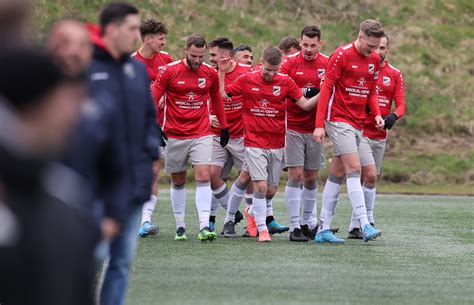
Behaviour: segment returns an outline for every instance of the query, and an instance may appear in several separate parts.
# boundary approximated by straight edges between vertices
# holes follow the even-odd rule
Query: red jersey
[[[395,113],[400,119],[405,113],[405,105],[404,84],[403,77],[400,71],[392,66],[386,61],[384,66],[380,68],[376,89],[378,104],[382,117],[387,116],[391,111],[392,105],[392,101],[395,101]],[[363,135],[369,138],[381,140],[385,140],[387,137],[387,130],[380,130],[376,129],[374,116],[369,112],[363,128]]]
[[[366,106],[368,105],[374,116],[381,114],[377,103],[376,90],[375,92],[380,60],[378,53],[373,52],[367,57],[358,52],[353,43],[341,47],[337,48],[330,58],[327,67],[325,79],[322,86],[317,108],[316,121],[316,127],[320,128],[324,128],[324,121],[343,122],[350,124],[354,128],[361,130],[364,124],[366,117]]]
[[[151,82],[155,81],[158,73],[162,66],[172,62],[172,56],[167,53],[162,51],[154,54],[153,58],[144,58],[138,51],[131,55],[135,59],[143,63],[146,67],[147,72]],[[157,119],[159,126],[163,126],[164,115],[164,111],[158,107],[156,110],[157,115]]]
[[[299,100],[302,96],[301,91],[293,80],[286,75],[278,73],[274,76],[271,82],[265,81],[261,75],[261,71],[253,71],[245,74],[241,76],[233,83],[225,87],[225,91],[230,95],[242,95],[243,104],[244,144],[246,147],[269,148],[282,148],[285,144],[285,133],[286,99],[289,98]]]
[[[243,135],[242,108],[242,97],[238,95],[225,99],[223,99],[224,107],[226,118],[229,128],[230,138],[241,138]],[[239,76],[248,72],[249,72],[252,66],[239,63],[237,63],[233,71],[225,74],[225,84],[230,84],[236,80]],[[212,132],[216,135],[220,135],[220,128],[215,128],[211,126]],[[212,108],[211,110],[212,114],[213,112]]]
[[[289,76],[295,81],[299,88],[320,88],[321,81],[324,77],[328,61],[328,57],[324,54],[318,53],[313,60],[309,61],[304,58],[301,52],[296,53],[288,56],[286,56],[280,68],[280,72]],[[287,129],[302,133],[313,133],[315,127],[316,107],[308,111],[304,110],[292,102],[289,102],[287,110]]]
[[[212,67],[204,63],[195,71],[187,67],[183,59],[169,64],[163,67],[152,86],[152,94],[156,106],[160,99],[166,92],[164,112],[165,113],[164,122],[164,131],[169,138],[186,139],[196,138],[206,136],[211,134],[210,125],[208,100],[211,100],[212,106],[219,121],[223,129],[227,127],[222,100],[219,91],[219,82],[217,73]]]
[[[173,62],[172,56],[167,53],[168,52],[160,51],[159,53],[155,53],[152,58],[144,58],[138,51],[133,54],[132,53],[132,57],[146,65],[147,72],[151,82],[153,82],[156,78],[159,71],[161,67],[169,63]]]

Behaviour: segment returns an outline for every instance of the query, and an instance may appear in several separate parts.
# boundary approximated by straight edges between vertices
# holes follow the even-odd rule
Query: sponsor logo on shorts
[[[390,85],[390,77],[386,76],[383,76],[383,85],[388,86]]]
[[[198,87],[202,89],[206,87],[206,79],[204,78],[198,78]]]
[[[279,86],[273,86],[273,95],[275,96],[279,96],[281,93],[281,87]]]

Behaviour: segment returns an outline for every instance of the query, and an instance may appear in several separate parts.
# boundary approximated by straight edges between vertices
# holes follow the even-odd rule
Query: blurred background
[[[412,193],[474,194],[474,2],[469,0],[427,0],[411,1],[369,0],[363,1],[337,0],[297,0],[293,1],[271,0],[185,0],[181,1],[165,0],[141,0],[132,2],[140,8],[142,20],[151,17],[166,23],[169,29],[165,50],[177,59],[182,56],[184,43],[187,36],[194,33],[203,34],[208,41],[219,36],[230,37],[235,46],[248,43],[254,50],[254,64],[258,62],[262,48],[270,44],[277,45],[281,38],[289,35],[299,37],[300,29],[307,25],[316,24],[321,28],[324,42],[322,53],[329,55],[337,46],[355,40],[359,23],[364,19],[373,18],[381,22],[390,37],[391,51],[388,56],[388,61],[404,73],[407,108],[407,115],[390,132],[389,143],[384,160],[381,178],[377,187],[379,192]],[[39,43],[53,22],[62,18],[72,18],[95,23],[100,6],[107,1],[91,0],[37,0],[35,4],[31,37]],[[161,182],[168,183],[168,178],[162,173]],[[321,178],[326,179],[327,171],[322,173]]]

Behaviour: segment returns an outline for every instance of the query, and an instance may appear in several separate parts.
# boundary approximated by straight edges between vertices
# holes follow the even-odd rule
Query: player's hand
[[[320,90],[321,89],[312,87],[310,88],[302,88],[301,90],[304,97],[308,99],[313,97],[317,95],[320,91]]]
[[[111,218],[105,217],[101,222],[101,230],[103,238],[107,240],[111,240],[116,237],[119,233],[120,231],[120,227],[119,223],[115,220]]]
[[[210,118],[211,126],[215,128],[220,128],[220,124],[218,120],[216,115],[210,115]]]
[[[375,126],[378,130],[382,130],[384,127],[384,123],[385,125],[384,121],[380,115],[377,115],[375,118],[376,125]]]
[[[314,132],[313,133],[313,140],[317,142],[322,142],[322,141],[324,138],[325,133],[324,128],[315,128]]]
[[[220,143],[221,147],[225,147],[228,143],[230,138],[229,129],[227,126],[226,128],[222,129],[221,128],[220,139]]]
[[[384,129],[388,129],[390,130],[398,119],[398,115],[394,113],[390,113],[390,114],[386,116],[384,122],[385,120]]]
[[[219,67],[219,72],[224,72],[228,71],[230,67],[232,62],[232,58],[228,57],[227,57],[219,60],[218,69]]]
[[[157,128],[159,128],[160,138],[160,145],[161,147],[165,147],[166,146],[166,142],[168,139],[168,138],[164,131],[159,127]]]

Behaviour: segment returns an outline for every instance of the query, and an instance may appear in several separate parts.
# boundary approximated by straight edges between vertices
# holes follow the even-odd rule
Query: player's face
[[[387,38],[386,37],[382,37],[380,44],[376,51],[379,55],[381,60],[381,63],[384,62],[384,61],[389,50]]]
[[[140,20],[139,15],[128,15],[120,25],[113,25],[117,27],[113,32],[113,37],[116,43],[117,51],[122,55],[127,55],[132,53],[136,50],[136,46],[140,36],[139,28],[140,24]]]
[[[225,57],[226,54],[225,51],[216,46],[209,48],[209,61],[214,68],[217,69],[218,69],[218,61]]]
[[[188,65],[192,70],[196,70],[200,67],[204,60],[204,58],[206,51],[206,47],[199,48],[192,44],[189,48],[185,48],[186,60],[186,61]]]
[[[160,52],[164,47],[166,44],[166,34],[161,33],[157,33],[159,34],[149,35],[146,37],[146,41],[149,47],[156,53]]]
[[[269,82],[273,80],[273,78],[280,68],[280,65],[272,65],[262,59],[261,74],[264,79]]]
[[[77,75],[86,70],[90,62],[92,55],[92,45],[87,30],[81,25],[70,23],[72,24],[64,24],[61,28],[56,31],[55,36],[49,43],[50,51],[53,55],[61,64],[66,72],[71,75]]]
[[[381,38],[371,37],[364,35],[366,34],[361,33],[359,37],[360,43],[360,48],[362,49],[358,50],[365,56],[368,56],[377,49],[380,43]]]
[[[303,35],[300,41],[300,45],[302,54],[304,59],[309,60],[313,60],[320,49],[322,45],[322,41],[318,38],[317,37],[311,38],[305,35]]]
[[[254,64],[253,63],[253,53],[247,50],[243,51],[241,51],[237,52],[234,56],[234,59],[239,63],[250,65]]]

